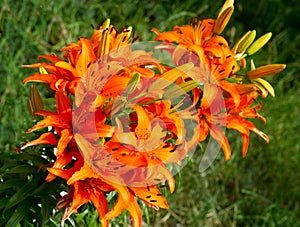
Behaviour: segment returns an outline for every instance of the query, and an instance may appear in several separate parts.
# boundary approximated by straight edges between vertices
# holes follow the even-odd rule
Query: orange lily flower
[[[204,93],[199,110],[198,111],[199,123],[200,131],[199,142],[204,141],[207,137],[209,133],[220,145],[223,150],[224,154],[225,160],[229,160],[231,156],[231,151],[229,143],[227,138],[224,132],[224,128],[226,125],[226,114],[224,111],[225,104],[223,100],[220,88],[215,85],[205,85],[204,88]]]
[[[204,19],[203,21],[199,21],[196,17],[193,26],[187,25],[181,26],[175,26],[171,32],[166,32],[160,33],[156,28],[151,30],[156,33],[157,37],[155,39],[156,41],[160,40],[161,41],[181,44],[176,48],[172,47],[172,48],[175,54],[178,50],[182,54],[182,49],[186,49],[193,52],[200,58],[201,62],[207,63],[207,60],[202,47],[205,41],[209,39],[213,36],[214,23],[215,21],[211,19]],[[175,61],[175,64],[179,63],[179,61]]]
[[[56,98],[56,106],[58,112],[54,112],[42,110],[35,113],[39,115],[46,117],[30,129],[26,133],[34,132],[33,131],[47,127],[54,127],[56,132],[60,137],[58,141],[57,148],[57,154],[60,155],[64,150],[72,138],[72,132],[71,128],[72,120],[71,112],[70,101],[63,92],[59,91],[55,94]],[[22,149],[30,145],[46,144],[48,141],[48,144],[53,144],[53,137],[48,137],[48,140],[45,141],[45,136],[46,135],[42,136],[34,142],[30,142],[22,147]],[[49,133],[45,134],[48,135]]]
[[[48,144],[57,145],[57,150],[56,154],[57,158],[53,166],[57,168],[62,168],[71,162],[74,155],[78,150],[73,138],[72,114],[72,110],[70,104],[70,99],[61,91],[57,91],[55,96],[56,98],[56,104],[57,112],[42,110],[35,113],[39,115],[46,117],[26,132],[28,133],[47,127],[54,127],[55,132],[58,134],[59,138],[58,140],[52,132],[43,133],[38,139],[31,141],[24,145],[21,149],[25,149],[26,147],[35,145],[44,144]],[[105,119],[103,115],[96,113],[97,119],[98,121],[96,126],[96,130],[99,136],[104,137],[108,137],[112,135],[113,131],[112,127],[105,124],[104,125]],[[78,126],[82,132],[89,132],[89,126],[88,122],[80,121]],[[54,179],[53,175],[49,174],[45,180],[50,181]],[[75,119],[79,121],[83,119]]]
[[[141,187],[132,187],[115,183],[109,180],[111,177],[103,177],[90,168],[86,162],[82,167],[80,164],[73,168],[68,170],[64,170],[55,168],[48,168],[49,172],[66,179],[68,184],[74,186],[70,188],[76,191],[72,191],[66,196],[70,202],[73,197],[73,201],[71,207],[67,209],[63,219],[64,220],[66,219],[82,205],[90,200],[91,200],[97,209],[103,226],[111,219],[117,216],[126,208],[130,213],[134,226],[141,226],[141,213],[140,208],[135,199],[135,196],[143,201],[150,206],[156,209],[163,208],[168,208],[167,202],[160,192],[155,186]],[[106,198],[102,196],[102,191],[110,191],[113,190],[117,190],[119,194],[118,198],[113,208],[108,212]],[[94,149],[100,150],[94,147],[93,151],[87,151],[91,146],[87,147],[86,140],[79,135],[76,135],[78,140],[80,141],[79,146],[85,149],[85,152],[95,155]],[[69,202],[63,201],[62,205],[58,207],[69,206]],[[106,161],[104,159],[100,160],[102,167],[105,167]],[[100,196],[101,200],[94,198],[99,198]],[[121,152],[124,153],[124,148]],[[113,147],[112,150],[116,150]]]
[[[106,212],[104,216],[100,216],[101,222],[105,222],[121,214],[125,208],[128,210],[132,219],[134,226],[141,226],[142,220],[142,214],[139,205],[134,197],[134,193],[126,186],[117,184],[111,182],[105,178],[103,178],[98,175],[85,163],[83,167],[77,172],[75,172],[73,176],[68,180],[68,184],[75,184],[78,182],[84,181],[88,179],[91,181],[94,181],[94,178],[87,178],[92,176],[95,177],[113,188],[119,193],[118,198],[116,202],[110,211]],[[87,202],[85,199],[80,202]]]
[[[109,24],[109,19],[97,30],[95,30],[90,40],[86,38],[80,38],[77,44],[75,43],[70,44],[66,47],[60,50],[66,52],[64,58],[69,62],[67,62],[53,55],[41,55],[38,59],[42,58],[51,61],[48,63],[46,62],[29,65],[22,65],[26,68],[44,68],[46,72],[40,73],[34,73],[23,81],[24,84],[31,82],[41,82],[49,84],[51,89],[56,90],[60,89],[65,90],[73,94],[75,94],[76,89],[81,79],[84,75],[89,66],[97,60],[101,59],[110,52],[115,49],[133,42],[137,39],[132,35],[131,37],[131,28],[124,29],[119,33],[115,27]],[[134,66],[136,72],[143,71],[143,75],[152,75],[151,70],[138,66]],[[154,59],[149,56],[148,57],[147,63],[154,62]],[[154,64],[158,65],[157,60]],[[125,57],[128,53],[122,56]]]
[[[239,106],[236,106],[231,99],[226,100],[226,104],[228,109],[227,119],[227,123],[226,127],[234,129],[240,132],[242,135],[243,146],[242,151],[242,156],[245,157],[248,149],[249,139],[250,130],[257,134],[267,142],[269,142],[269,138],[264,133],[257,129],[253,123],[244,118],[256,118],[261,119],[266,124],[266,119],[257,112],[261,108],[260,105],[254,107],[250,107],[258,93],[257,92],[247,93],[242,96]]]
[[[49,84],[51,89],[55,91],[60,89],[65,90],[71,93],[74,93],[76,89],[77,85],[79,81],[79,78],[74,77],[74,76],[71,71],[65,69],[57,66],[56,67],[54,63],[48,63],[44,62],[42,63],[38,63],[30,65],[24,65],[21,67],[28,68],[44,68],[46,72],[40,73],[35,73],[23,80],[23,83],[26,84],[29,82],[40,82],[44,83]],[[50,59],[54,59],[49,55],[43,55],[45,56],[40,56],[40,58]]]
[[[38,144],[50,144],[57,148],[56,159],[51,168],[47,168],[49,173],[45,181],[51,181],[58,176],[67,182],[69,193],[62,197],[57,204],[58,209],[65,208],[62,223],[74,213],[84,204],[91,201],[97,210],[102,226],[109,226],[109,221],[119,215],[126,209],[129,213],[134,227],[142,226],[142,214],[138,201],[142,201],[149,206],[157,210],[161,208],[168,209],[168,203],[158,188],[168,185],[171,193],[175,190],[174,172],[168,169],[169,165],[181,166],[184,159],[188,157],[199,142],[206,140],[209,134],[221,147],[226,161],[231,158],[231,149],[224,131],[226,128],[238,131],[242,136],[242,156],[246,156],[251,130],[268,142],[269,138],[247,119],[256,118],[266,122],[265,118],[258,113],[261,105],[253,105],[257,96],[266,97],[268,93],[275,95],[271,85],[260,77],[281,71],[286,65],[268,65],[255,69],[255,64],[251,62],[252,70],[244,75],[238,73],[241,67],[246,68],[246,56],[254,53],[270,39],[270,33],[254,42],[256,31],[250,31],[243,36],[234,47],[230,48],[225,38],[219,35],[227,24],[234,9],[233,0],[227,0],[221,10],[217,19],[205,19],[201,21],[197,17],[191,20],[190,25],[174,26],[173,30],[161,33],[156,29],[151,30],[157,35],[155,40],[164,42],[156,47],[169,53],[176,67],[164,66],[150,53],[143,50],[135,50],[132,44],[138,39],[130,26],[119,31],[107,19],[89,38],[79,38],[78,43],[72,43],[60,50],[65,53],[62,59],[54,55],[42,55],[37,58],[39,63],[22,66],[26,68],[38,68],[39,72],[24,79],[23,83],[34,82],[42,82],[48,84],[55,92],[56,112],[45,110],[37,91],[32,92],[29,106],[30,112],[45,117],[26,132],[28,133],[51,126],[52,130],[42,134],[36,139],[25,144],[21,149]],[[110,209],[108,203],[106,193],[116,191],[118,198]]]
[[[62,224],[72,213],[77,212],[78,208],[89,201],[92,201],[99,215],[102,226],[108,226],[109,222],[109,219],[106,219],[105,216],[108,212],[108,203],[106,199],[104,192],[114,191],[113,187],[100,179],[94,172],[90,171],[85,171],[85,173],[90,174],[86,177],[81,177],[81,180],[77,180],[74,178],[78,178],[79,172],[83,168],[83,159],[81,158],[76,160],[74,167],[67,170],[58,168],[48,168],[49,172],[54,175],[63,178],[68,181],[69,187],[69,191],[67,195],[63,196],[60,200],[57,205],[59,209],[66,207],[62,220]]]

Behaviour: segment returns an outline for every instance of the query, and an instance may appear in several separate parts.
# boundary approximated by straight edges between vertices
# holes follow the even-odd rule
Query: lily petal
[[[57,145],[58,141],[58,139],[54,136],[52,132],[47,132],[49,133],[44,133],[37,139],[29,142],[22,146],[21,149],[22,150],[30,146],[32,146],[42,144],[46,144]]]

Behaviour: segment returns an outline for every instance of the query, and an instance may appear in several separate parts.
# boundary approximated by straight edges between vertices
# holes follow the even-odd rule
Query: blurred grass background
[[[235,11],[223,35],[234,44],[246,31],[256,29],[258,37],[271,30],[273,36],[270,42],[254,57],[257,66],[269,63],[287,63],[287,69],[278,75],[267,78],[276,90],[276,97],[261,100],[264,107],[263,115],[267,117],[267,126],[257,122],[260,128],[270,136],[272,142],[268,144],[252,135],[247,158],[241,158],[241,149],[240,134],[228,132],[232,144],[233,158],[225,163],[221,153],[210,169],[203,174],[197,171],[201,155],[195,155],[194,160],[187,165],[176,179],[178,183],[176,192],[168,198],[170,211],[150,212],[148,223],[152,226],[300,226],[299,190],[300,186],[299,176],[300,152],[299,134],[300,122],[300,85],[300,66],[299,55],[300,45],[299,24],[300,3],[296,0],[270,0],[254,1],[240,0],[235,2]],[[26,0],[20,1],[2,0],[0,8],[0,73],[1,77],[0,88],[0,152],[14,152],[14,147],[19,146],[28,139],[24,132],[33,125],[33,120],[27,109],[27,104],[29,86],[22,86],[22,80],[34,71],[30,69],[22,69],[20,65],[35,63],[38,55],[49,53],[59,53],[60,48],[72,42],[76,42],[78,37],[92,35],[90,24],[98,26],[107,18],[111,18],[112,23],[119,27],[132,25],[142,41],[152,40],[154,36],[149,30],[154,27],[162,31],[170,29],[176,24],[181,25],[189,23],[191,17],[195,16],[216,18],[218,10],[224,1],[190,0],[183,2],[178,0],[150,1],[124,0],[106,1],[91,1],[68,0],[64,1],[44,0]],[[95,212],[82,219],[77,217],[72,225],[77,226],[92,226],[89,220],[95,220],[96,213]],[[59,217],[53,217],[53,221],[45,222],[47,226],[54,226]],[[2,165],[7,161],[1,156],[0,164]],[[56,203],[54,198],[51,203]]]

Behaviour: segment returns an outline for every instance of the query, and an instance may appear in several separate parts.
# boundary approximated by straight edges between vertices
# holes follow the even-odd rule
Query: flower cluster
[[[275,95],[271,85],[261,77],[280,72],[286,65],[272,64],[256,68],[251,60],[251,69],[247,70],[246,57],[250,56],[267,43],[271,36],[270,32],[255,40],[256,31],[248,31],[232,48],[221,34],[233,11],[233,1],[226,1],[216,20],[192,18],[190,25],[175,26],[172,31],[163,32],[153,29],[156,35],[155,49],[168,54],[172,60],[172,64],[165,64],[148,51],[132,47],[137,38],[131,27],[125,28],[120,31],[107,20],[96,30],[90,38],[80,38],[78,42],[70,44],[62,49],[64,53],[63,58],[53,55],[39,55],[39,63],[23,66],[29,68],[36,68],[40,70],[24,80],[25,84],[29,82],[44,82],[55,92],[56,111],[46,110],[36,88],[32,85],[29,103],[29,108],[34,115],[39,115],[44,118],[31,128],[28,133],[45,128],[52,128],[35,140],[29,142],[21,148],[42,144],[52,144],[55,148],[56,160],[48,170],[46,181],[50,182],[57,177],[65,179],[69,189],[68,193],[59,200],[57,208],[65,208],[63,222],[81,206],[90,200],[98,211],[102,226],[109,226],[109,220],[117,216],[125,209],[129,211],[134,226],[141,226],[142,214],[138,202],[142,201],[153,209],[168,208],[168,203],[159,189],[168,185],[171,193],[176,189],[170,165],[181,166],[183,161],[200,142],[207,140],[209,134],[220,145],[224,153],[225,161],[231,158],[231,148],[224,132],[225,128],[236,130],[242,134],[242,156],[246,155],[248,147],[250,130],[268,142],[269,138],[248,119],[258,118],[265,122],[265,118],[257,112],[262,108],[256,101],[258,96]],[[115,190],[119,196],[110,210],[106,194]]]

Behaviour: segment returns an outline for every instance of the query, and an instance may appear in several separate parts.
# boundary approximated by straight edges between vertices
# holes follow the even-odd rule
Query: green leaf
[[[86,208],[86,209],[77,214],[76,215],[76,220],[75,218],[76,223],[84,223],[84,220],[87,215],[88,215],[89,211],[90,210]]]
[[[0,201],[0,209],[3,209],[7,203],[10,198],[8,197],[4,197],[6,198],[1,198]],[[1,227],[1,222],[0,225]]]
[[[140,75],[139,73],[135,73],[129,81],[127,87],[125,91],[125,95],[128,95],[132,93],[136,88],[140,80]]]
[[[234,78],[225,78],[225,80],[231,83],[238,83],[239,81]]]
[[[0,187],[0,191],[3,191],[10,188],[18,188],[25,184],[26,182],[21,180],[20,178],[16,179],[10,179],[3,182],[1,182]]]
[[[61,218],[58,218],[58,215],[53,217],[51,216],[49,219],[49,223],[50,221],[53,225],[54,223],[54,226],[59,227],[61,226]]]
[[[31,181],[26,184],[12,196],[6,205],[5,210],[6,210],[16,205],[21,202],[25,199],[29,197],[31,195],[30,191],[31,192],[39,185],[35,182]]]
[[[19,153],[16,158],[17,158],[23,161],[25,160],[29,160],[36,163],[36,164],[40,165],[49,163],[48,160],[40,156],[40,154],[35,154],[23,153]]]
[[[28,212],[29,209],[31,205],[30,199],[27,199],[25,200],[19,204],[13,214],[10,218],[5,226],[6,227],[15,227],[25,216]]]
[[[41,208],[42,222],[42,226],[44,226],[49,219],[51,212],[52,209],[49,198],[47,197],[41,197]]]
[[[35,195],[42,196],[47,196],[52,193],[57,191],[62,182],[62,180],[60,179],[55,179],[54,181],[50,182],[45,182],[34,190],[32,194],[32,195],[37,196]]]
[[[19,165],[12,168],[8,168],[6,171],[6,172],[11,174],[12,173],[33,173],[37,172],[37,169],[39,168],[30,165],[28,164],[22,164],[24,165]]]
[[[0,172],[1,173],[6,173],[7,169],[12,168],[21,164],[19,161],[13,160],[9,158],[7,159],[2,159],[7,161],[6,162],[2,167],[1,165]]]

